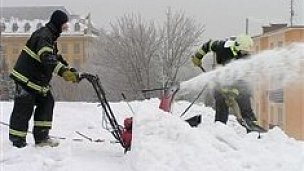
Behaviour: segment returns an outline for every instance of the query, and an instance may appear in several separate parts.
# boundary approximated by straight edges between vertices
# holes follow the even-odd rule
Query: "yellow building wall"
[[[64,59],[66,59],[70,65],[75,67],[77,68],[82,67],[84,63],[87,59],[88,58],[88,54],[87,50],[89,42],[89,38],[84,36],[74,36],[76,37],[70,36],[63,36],[58,39],[58,45],[59,53],[63,55]],[[14,66],[16,61],[19,56],[21,51],[24,46],[30,35],[20,36],[8,36],[2,35],[2,41],[5,59],[7,65],[9,70],[11,70]],[[67,46],[65,53],[62,53],[62,51],[63,43],[66,48]],[[77,45],[79,48],[74,49]]]
[[[9,70],[13,67],[20,53],[22,48],[25,44],[27,39],[27,37],[11,37],[13,36],[7,37],[2,35],[3,52],[5,59],[7,65]]]
[[[268,37],[262,37],[260,40],[260,49],[263,50],[268,49],[269,45]]]
[[[260,86],[260,91],[257,93],[260,95],[258,100],[260,105],[260,110],[258,116],[259,114],[259,121],[262,127],[263,126],[264,128],[268,128],[269,122],[268,113],[269,107],[268,94],[266,90],[267,90],[268,85],[264,83],[267,83],[265,82],[262,84]]]
[[[297,139],[304,139],[303,118],[304,111],[303,110],[304,100],[303,93],[304,95],[304,91],[303,84],[304,86],[304,81],[296,81],[298,82],[291,83],[286,90],[285,100],[286,118],[286,127],[285,131],[288,135],[292,136]]]
[[[256,113],[259,117],[259,121],[261,125],[265,128],[269,128],[273,121],[278,121],[279,114],[282,114],[282,124],[280,125],[281,129],[285,131],[286,134],[290,136],[300,140],[304,140],[304,59],[299,70],[302,73],[303,79],[298,80],[295,82],[289,84],[284,90],[283,103],[271,103],[269,100],[269,95],[267,92],[271,86],[271,81],[267,80],[266,81],[267,77],[261,78],[260,82],[254,93],[254,105]],[[276,33],[266,34],[256,38],[254,38],[255,46],[256,53],[265,50],[287,45],[294,42],[304,42],[304,28],[293,28],[291,29],[287,29],[284,31],[279,31]]]
[[[290,30],[285,33],[285,38],[287,43],[298,42],[303,42],[304,40],[304,30],[302,29],[292,29],[294,30]]]

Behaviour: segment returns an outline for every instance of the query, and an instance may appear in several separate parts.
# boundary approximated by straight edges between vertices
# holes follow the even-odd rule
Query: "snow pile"
[[[246,170],[301,170],[304,161],[303,154],[298,152],[302,147],[294,140],[290,139],[278,128],[271,130],[267,135],[262,135],[262,139],[257,139],[258,134],[254,133],[247,135],[243,132],[239,134],[233,129],[237,128],[227,126],[220,123],[206,122],[198,128],[191,128],[179,118],[161,114],[155,115],[149,118],[143,117],[137,121],[134,138],[135,138],[133,151],[132,158],[136,158],[133,163],[137,171],[141,170],[152,171],[156,170],[167,171],[181,171],[188,170],[192,171],[201,170],[239,171]],[[230,118],[230,122],[233,122],[234,118]]]
[[[8,127],[0,125],[1,145],[1,154],[0,158],[1,170],[17,171],[21,168],[25,171],[42,171],[46,170],[59,171],[71,170],[76,171],[80,170],[93,171],[97,170],[126,171],[180,171],[214,170],[225,171],[241,171],[245,170],[256,171],[267,171],[271,170],[282,171],[290,170],[297,171],[302,171],[304,167],[304,144],[286,136],[280,129],[276,128],[263,135],[261,139],[257,139],[257,133],[246,134],[244,129],[237,124],[233,116],[229,117],[228,125],[213,122],[215,111],[202,105],[194,105],[184,117],[193,116],[199,114],[203,114],[203,123],[197,128],[192,128],[180,119],[179,115],[190,103],[181,101],[175,104],[172,114],[163,112],[158,109],[159,99],[153,99],[144,101],[135,101],[130,103],[136,114],[134,121],[134,138],[132,151],[124,155],[120,145],[111,143],[112,135],[108,132],[102,129],[100,109],[97,104],[87,103],[72,103],[62,102],[56,103],[53,129],[50,134],[68,138],[62,141],[58,148],[38,148],[33,146],[33,139],[30,133],[27,137],[29,145],[22,149],[13,148],[8,141]],[[126,116],[133,116],[125,101],[118,103],[110,103],[120,124]],[[12,102],[0,102],[1,121],[8,122],[10,113],[12,109]],[[104,143],[93,143],[86,140],[80,141],[71,141],[75,138],[82,138],[74,132],[79,131],[95,139],[105,139]]]

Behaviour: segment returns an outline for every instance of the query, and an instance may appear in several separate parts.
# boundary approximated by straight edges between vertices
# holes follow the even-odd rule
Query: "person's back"
[[[202,63],[202,59],[206,54],[210,52],[214,52],[216,57],[216,60],[217,64],[225,65],[234,59],[240,59],[248,56],[252,45],[253,45],[253,41],[252,40],[249,36],[245,35],[239,35],[236,40],[218,40],[214,41],[210,40],[202,45],[197,51],[193,57],[192,56],[192,61],[195,66],[200,66]]]
[[[31,80],[33,80],[39,84],[44,85],[44,86],[48,85],[52,77],[52,71],[46,71],[41,62],[39,58],[34,58],[35,54],[38,54],[39,46],[42,40],[51,40],[52,34],[50,30],[46,27],[42,27],[34,32],[30,38],[27,42],[26,45],[22,51],[14,67],[14,70],[19,73],[21,73],[26,77],[27,77]],[[33,56],[29,56],[27,52],[28,52],[34,55]],[[48,43],[53,44],[53,40]],[[11,76],[14,78],[14,75]]]

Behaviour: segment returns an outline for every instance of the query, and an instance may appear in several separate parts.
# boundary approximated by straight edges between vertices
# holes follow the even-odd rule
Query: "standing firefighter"
[[[246,128],[247,132],[256,131],[262,132],[265,130],[256,124],[256,118],[252,110],[250,100],[251,94],[248,89],[246,83],[242,80],[237,80],[232,86],[226,87],[216,86],[214,93],[216,113],[215,117],[215,121],[219,121],[225,124],[227,123],[229,112],[229,107],[235,108],[237,105],[239,108],[239,114],[236,109],[235,111],[236,116],[239,123]],[[209,52],[214,52],[216,56],[216,60],[218,64],[224,65],[228,63],[233,60],[241,59],[249,55],[250,49],[253,44],[252,38],[247,35],[239,35],[235,40],[231,40],[221,41],[223,40],[211,41],[211,40],[203,44],[192,57],[192,61],[195,66],[201,67],[202,63],[202,58]]]
[[[59,38],[62,32],[67,30],[68,15],[59,10],[55,10],[52,15],[49,22],[43,27],[35,31],[31,36],[24,47],[11,73],[11,78],[15,81],[16,87],[16,91],[14,99],[14,107],[10,119],[9,139],[15,147],[21,148],[26,146],[26,138],[28,127],[28,123],[34,111],[34,123],[33,134],[36,146],[50,146],[54,147],[59,145],[59,142],[49,137],[49,130],[51,129],[53,116],[54,100],[50,88],[49,83],[54,73],[64,78],[64,80],[76,83],[79,79],[79,75],[76,70],[68,67],[66,61],[61,57],[63,56],[57,54],[56,40]]]

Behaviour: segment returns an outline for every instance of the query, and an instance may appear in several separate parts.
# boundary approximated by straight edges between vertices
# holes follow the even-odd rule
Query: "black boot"
[[[59,145],[59,141],[55,139],[50,138],[49,135],[49,129],[44,129],[40,127],[34,127],[33,134],[34,132],[35,145],[39,147],[49,146],[52,147],[57,147]]]
[[[35,145],[39,147],[43,147],[47,146],[51,147],[55,147],[59,146],[59,142],[58,140],[47,137],[46,139],[41,140],[37,141],[36,139],[35,144]]]
[[[248,116],[248,120],[255,122],[257,121],[257,119],[253,113],[251,113],[253,114]]]
[[[246,118],[244,119],[247,125],[248,125],[248,129],[250,129],[246,131],[249,132],[253,131],[262,133],[267,132],[267,130],[260,126],[255,123],[257,122],[251,119],[253,118]]]
[[[21,137],[17,137],[13,135],[9,135],[9,139],[12,143],[14,147],[21,148],[25,147],[27,145],[26,140],[26,139]]]
[[[250,127],[247,123],[243,118],[237,118],[238,123],[245,128],[247,133],[251,132],[252,131]]]

